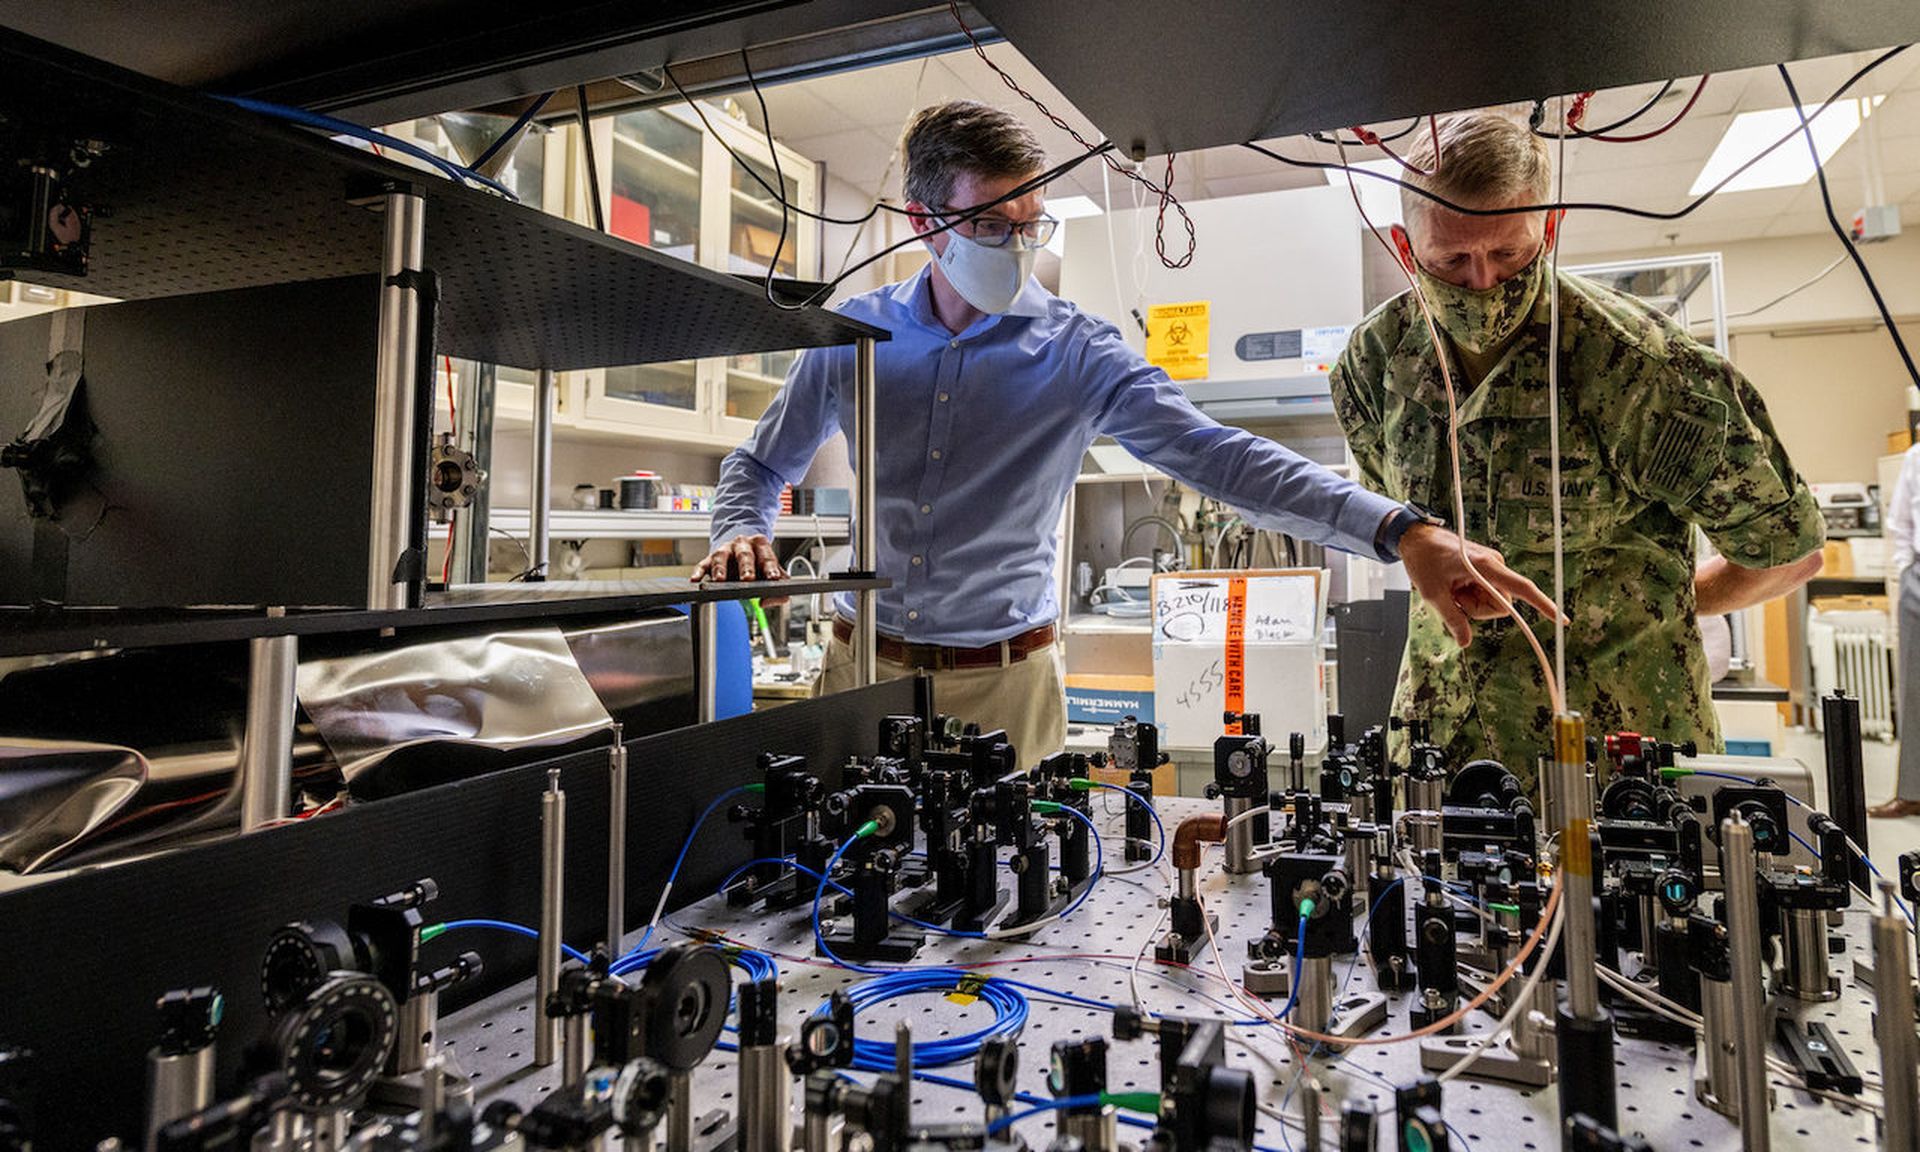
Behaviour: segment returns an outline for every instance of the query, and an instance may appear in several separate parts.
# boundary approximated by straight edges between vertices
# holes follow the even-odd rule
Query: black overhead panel
[[[1215,0],[1181,7],[1158,0],[974,0],[974,6],[1104,134],[1123,150],[1155,155],[1556,95],[1878,48],[1920,40],[1920,3],[1910,0],[1588,0],[1584,3],[1368,0]]]
[[[561,370],[849,343],[876,331],[821,309],[782,310],[768,303],[760,286],[691,264],[395,162],[0,29],[0,144],[94,140],[106,147],[72,182],[76,202],[95,209],[90,266],[83,277],[37,271],[17,273],[21,279],[125,300],[379,272],[382,241],[381,191],[395,183],[416,186],[426,199],[426,265],[439,279],[436,351],[493,364]]]
[[[534,4],[519,0],[274,0],[142,0],[138,3],[102,3],[98,0],[45,0],[6,6],[0,24],[181,86],[297,104],[373,125],[486,104],[656,68],[663,62],[726,54],[742,48],[819,38],[816,54],[825,62],[840,54],[833,42],[843,31],[864,60],[886,59],[889,48],[918,52],[928,31],[952,33],[943,5],[921,0],[605,0]],[[941,12],[943,25],[909,20],[889,29],[895,16],[929,10]]]

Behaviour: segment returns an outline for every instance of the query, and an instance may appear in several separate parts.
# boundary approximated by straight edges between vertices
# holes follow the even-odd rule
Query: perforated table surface
[[[1251,1019],[1226,991],[1210,952],[1188,970],[1153,965],[1151,941],[1161,930],[1166,881],[1143,871],[1103,878],[1082,909],[1024,943],[932,937],[914,963],[967,965],[1079,997],[1126,1005],[1133,957],[1147,951],[1136,980],[1141,1004],[1154,1013]],[[1739,1148],[1738,1125],[1695,1099],[1692,1049],[1621,1036],[1615,1046],[1621,1130],[1640,1133],[1658,1150]],[[683,939],[700,928],[775,954],[781,969],[780,1008],[786,1037],[835,990],[869,977],[817,962],[806,908],[765,916],[712,897],[675,913],[653,943]],[[475,1085],[477,1105],[504,1098],[528,1108],[559,1082],[559,1065],[532,1069],[530,981],[452,1015],[442,1026],[442,1044]],[[1443,1112],[1457,1148],[1530,1151],[1560,1148],[1556,1089],[1522,1089],[1463,1077],[1443,1086]],[[1390,1148],[1395,1085],[1407,1086],[1423,1075],[1416,1043],[1362,1044],[1337,1057],[1310,1060],[1325,1089],[1323,1139],[1334,1148],[1341,1102],[1358,1098],[1381,1112],[1381,1146]],[[1230,1028],[1229,1063],[1253,1073],[1262,1107],[1257,1139],[1260,1149],[1299,1148],[1297,1063],[1277,1028],[1261,1025]],[[1871,959],[1861,899],[1842,922],[1848,953],[1831,959],[1843,982],[1840,1000],[1817,1005],[1775,997],[1769,1002],[1787,1015],[1828,1024],[1870,1085],[1878,1074],[1870,989],[1854,980],[1853,959]],[[1872,1113],[1811,1096],[1770,1075],[1774,1090],[1771,1133],[1778,1149],[1872,1147],[1877,1144]],[[1264,934],[1269,922],[1268,882],[1258,874],[1231,877],[1220,868],[1218,848],[1208,851],[1198,888],[1219,919],[1218,937],[1227,974],[1238,980],[1247,942]],[[1048,1100],[1048,1055],[1054,1040],[1113,1035],[1111,1013],[1029,991],[1031,1013],[1020,1039],[1019,1089]],[[857,1034],[890,1044],[898,1020],[910,1024],[916,1042],[971,1032],[993,1022],[994,1011],[983,1001],[925,993],[880,1004],[857,1019]],[[1158,1049],[1152,1037],[1109,1044],[1109,1091],[1160,1090]],[[915,1123],[978,1122],[982,1106],[973,1093],[921,1081],[912,1097]],[[732,1054],[717,1050],[692,1076],[696,1112],[734,1108],[737,1071]],[[1094,804],[1110,867],[1119,868],[1122,827],[1118,797],[1108,794]],[[1354,992],[1374,990],[1366,961],[1343,957],[1333,962],[1337,987]],[[1390,1017],[1373,1036],[1407,1034],[1411,993],[1389,997]],[[1162,798],[1158,807],[1169,831],[1182,816],[1217,810],[1213,803]],[[1016,1124],[1031,1146],[1043,1147],[1053,1136],[1053,1116],[1044,1114]],[[1494,1016],[1476,1011],[1461,1032],[1470,1037],[1493,1028]],[[970,1083],[971,1062],[925,1071]],[[1121,1142],[1138,1144],[1146,1129],[1122,1125]],[[1283,1126],[1267,1109],[1282,1110],[1296,1121]],[[485,941],[467,938],[459,946],[485,949]],[[793,1107],[799,1124],[801,1095],[796,1083]]]

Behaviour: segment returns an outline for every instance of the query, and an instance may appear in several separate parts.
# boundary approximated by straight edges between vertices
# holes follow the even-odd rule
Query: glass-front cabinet
[[[765,136],[716,109],[709,109],[711,133],[691,110],[678,105],[609,114],[593,121],[592,137],[602,182],[602,207],[610,233],[669,255],[740,276],[764,275],[770,266],[782,278],[811,278],[819,274],[818,229],[801,216],[790,216],[783,231],[779,205],[769,189],[782,186],[788,202],[813,211],[819,199],[814,163],[782,146],[778,175]],[[719,444],[740,441],[771,402],[795,356],[790,352],[609,368],[584,373],[583,419],[592,424],[687,435]]]

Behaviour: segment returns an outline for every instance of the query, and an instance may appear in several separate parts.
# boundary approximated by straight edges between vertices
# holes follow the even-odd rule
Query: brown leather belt
[[[913,669],[946,670],[1000,666],[1025,660],[1032,653],[1043,650],[1054,644],[1056,637],[1055,626],[1049,622],[1000,643],[974,648],[961,648],[906,642],[898,638],[882,635],[877,636],[877,655],[881,659]],[[836,615],[833,626],[834,636],[844,643],[851,643],[853,632],[852,622]]]

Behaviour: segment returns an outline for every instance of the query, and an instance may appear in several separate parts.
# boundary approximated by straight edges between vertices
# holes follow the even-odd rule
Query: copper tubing
[[[1186,817],[1176,828],[1170,853],[1173,866],[1178,870],[1192,871],[1200,866],[1202,843],[1223,843],[1225,836],[1225,818],[1221,813]]]

